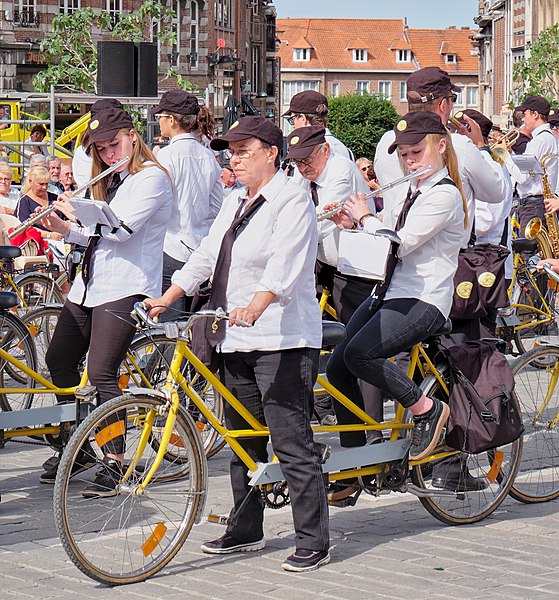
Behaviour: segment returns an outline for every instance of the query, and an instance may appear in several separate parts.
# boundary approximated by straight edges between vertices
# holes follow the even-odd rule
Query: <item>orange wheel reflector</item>
[[[180,436],[174,433],[171,433],[169,443],[175,447],[184,448],[184,445]]]
[[[118,385],[120,389],[126,389],[128,386],[130,380],[130,376],[127,374],[121,374],[118,380]]]
[[[494,458],[490,469],[487,475],[487,479],[488,479],[490,483],[494,483],[496,480],[504,460],[504,452],[497,450],[494,454]]]
[[[105,444],[119,436],[125,435],[126,429],[125,422],[122,420],[115,423],[110,424],[101,430],[95,435],[95,439],[97,443],[100,447],[104,446]]]
[[[160,522],[156,526],[153,532],[150,536],[144,543],[141,548],[143,553],[144,557],[146,557],[152,553],[153,551],[161,541],[167,530],[167,528],[164,524]]]

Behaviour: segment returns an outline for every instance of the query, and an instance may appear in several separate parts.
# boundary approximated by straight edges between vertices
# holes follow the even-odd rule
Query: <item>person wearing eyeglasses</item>
[[[282,116],[288,120],[289,124],[297,128],[312,126],[316,126],[323,127],[326,132],[325,137],[332,151],[352,161],[354,160],[353,154],[341,141],[331,134],[327,127],[328,119],[328,99],[322,94],[312,90],[307,90],[293,95],[288,109]]]
[[[18,201],[19,195],[16,189],[11,187],[13,174],[11,166],[7,162],[0,161],[0,214],[14,215],[16,206]]]
[[[181,269],[209,231],[211,225],[220,210],[223,200],[223,190],[220,180],[221,171],[212,151],[198,141],[196,135],[199,128],[198,116],[200,108],[197,98],[188,92],[176,89],[165,92],[159,103],[150,111],[158,121],[162,136],[169,138],[169,144],[161,148],[157,154],[157,159],[168,171],[172,179],[175,194],[172,213],[165,239],[163,270],[163,292],[170,287],[173,273]],[[192,298],[184,296],[179,298],[164,318],[172,320],[177,318],[190,309]]]
[[[209,278],[213,279],[210,308],[221,306],[231,317],[247,322],[250,328],[222,321],[213,328],[211,318],[201,333],[217,351],[220,376],[224,384],[259,421],[269,426],[273,449],[288,485],[295,531],[295,551],[282,564],[283,569],[296,572],[310,571],[330,562],[328,511],[319,454],[314,444],[310,422],[322,335],[320,312],[315,294],[314,271],[318,236],[315,213],[308,194],[289,178],[280,167],[279,151],[283,146],[283,132],[268,119],[247,115],[234,123],[225,135],[212,140],[211,149],[224,152],[243,187],[229,196],[205,238],[182,269],[173,275],[173,284],[162,297],[145,300],[152,316],[159,314],[181,296],[192,294]],[[234,505],[232,517],[224,535],[201,546],[202,552],[219,555],[262,550],[265,545],[263,528],[264,504],[260,494],[252,494],[246,466],[234,453],[231,458],[230,474]],[[253,437],[238,440],[252,459],[259,462],[268,462],[267,438]],[[225,402],[225,415],[228,428],[246,429],[246,421]]]

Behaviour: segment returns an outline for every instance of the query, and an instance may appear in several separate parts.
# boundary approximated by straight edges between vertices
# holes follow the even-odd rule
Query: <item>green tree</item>
[[[69,14],[60,14],[53,19],[51,32],[42,40],[40,48],[44,62],[48,65],[46,69],[35,76],[34,83],[35,89],[40,92],[49,92],[51,84],[58,90],[75,93],[97,93],[97,50],[93,35],[94,30],[111,33],[115,39],[130,41],[152,41],[153,23],[159,23],[156,37],[163,44],[172,44],[175,40],[175,34],[172,27],[172,19],[176,16],[174,11],[157,2],[147,0],[136,10],[116,20],[112,14],[106,11],[95,11],[90,8],[79,9]]]
[[[399,117],[393,105],[387,100],[370,95],[350,94],[343,96],[329,99],[329,121],[328,125],[331,132],[352,150],[356,158],[364,156],[372,160],[374,156],[378,142],[382,136],[387,130],[392,128]]]
[[[526,56],[515,63],[513,71],[513,78],[515,82],[512,93],[512,104],[517,104],[528,96],[539,95],[546,97],[551,103],[556,104],[559,93],[559,24],[555,24],[541,31],[535,41],[526,44]]]

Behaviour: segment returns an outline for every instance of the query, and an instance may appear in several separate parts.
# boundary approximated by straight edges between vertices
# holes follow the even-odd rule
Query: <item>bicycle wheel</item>
[[[518,358],[513,365],[513,371],[515,378],[515,390],[521,409],[525,428],[524,435],[524,446],[519,471],[509,493],[517,500],[527,503],[545,502],[559,497],[559,390],[557,386],[559,375],[559,347],[550,346],[535,349]]]
[[[412,471],[412,481],[418,486],[427,490],[436,495],[418,498],[431,515],[446,524],[452,525],[471,524],[481,520],[493,512],[501,503],[507,495],[514,479],[520,462],[522,449],[522,438],[510,444],[476,455],[463,453],[436,462],[415,466]],[[451,491],[432,486],[433,479],[451,470],[460,473],[458,485]],[[424,393],[430,397],[435,397],[444,401],[448,400],[438,381],[433,374],[425,379],[421,386]],[[468,475],[480,480],[485,485],[484,489],[472,491],[465,490],[465,484],[460,485]],[[446,380],[448,371],[444,368],[438,369]]]
[[[62,292],[56,282],[48,276],[40,273],[27,273],[14,278],[13,282],[17,289],[20,296],[20,310],[22,314],[46,304],[59,303],[64,303],[64,297]]]
[[[546,310],[538,290],[532,285],[526,284],[521,293],[516,312],[521,324],[515,328],[514,335],[515,344],[520,354],[545,344],[559,344],[559,330],[557,320],[559,313],[559,295],[552,285],[544,281],[540,284],[545,287],[544,298],[551,314],[545,314]],[[546,367],[543,364],[539,366]]]
[[[122,367],[122,372],[126,374],[137,387],[146,387],[146,379],[153,388],[164,383],[176,344],[175,340],[168,338],[162,333],[138,336],[132,343]],[[205,453],[208,458],[214,456],[225,445],[225,441],[213,427],[207,422],[182,389],[178,389],[182,405],[189,411],[201,434]],[[223,417],[223,400],[221,396],[186,360],[181,372],[215,415],[217,419],[221,421]]]
[[[152,445],[146,443],[139,461],[125,483],[122,479],[117,486],[115,495],[110,497],[83,498],[82,489],[90,483],[94,475],[93,467],[102,461],[103,451],[99,443],[109,435],[109,427],[122,425],[126,430],[124,465],[129,465],[136,455],[146,418],[156,412],[154,427],[163,426],[168,413],[165,400],[155,396],[144,395],[136,397],[129,394],[108,401],[91,413],[80,425],[70,439],[59,466],[54,489],[54,513],[56,527],[64,548],[73,563],[90,578],[108,585],[117,585],[143,581],[158,572],[175,556],[186,540],[194,523],[198,521],[204,508],[207,485],[207,465],[196,426],[188,414],[181,409],[168,445],[170,450],[157,469],[153,478],[143,492],[135,493],[137,486],[154,463],[156,452]],[[73,467],[77,463],[91,467],[70,479]],[[169,456],[180,456],[180,459],[167,460]]]
[[[35,372],[37,364],[36,353],[31,334],[19,318],[10,312],[0,310],[0,348]],[[10,363],[4,359],[0,358],[0,387],[5,389],[14,388],[35,388],[35,381],[19,367]],[[6,393],[0,394],[0,407],[4,410],[19,410],[28,408],[32,405],[33,393]]]

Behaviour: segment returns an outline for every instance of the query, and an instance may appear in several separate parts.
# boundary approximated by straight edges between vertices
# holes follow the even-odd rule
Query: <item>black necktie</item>
[[[312,181],[311,180],[310,185],[311,196],[315,207],[317,207],[319,203],[319,201],[316,182]]]
[[[395,269],[398,262],[397,254],[398,248],[398,244],[392,243],[387,263],[385,280],[375,288],[373,299],[373,306],[377,306],[383,299],[388,289]],[[410,187],[400,213],[398,216],[395,227],[395,232],[403,228],[408,214],[414,202],[421,192],[418,190],[412,193],[411,187]]]
[[[220,247],[212,280],[211,296],[208,308],[213,309],[222,308],[227,310],[227,299],[226,295],[230,269],[233,244],[238,234],[242,231],[242,227],[260,207],[265,201],[264,196],[258,196],[247,209],[243,213],[244,203],[240,205],[229,228],[225,233]],[[206,327],[206,338],[210,344],[214,347],[224,339],[226,330],[226,323],[224,320],[212,322],[209,318]]]
[[[87,285],[91,277],[91,265],[94,251],[101,238],[100,233],[96,227],[96,235],[90,236],[88,244],[83,256],[81,273],[84,284],[84,292],[82,300],[82,305],[85,300],[87,289]],[[122,184],[128,175],[128,173],[121,178],[119,173],[113,173],[109,181],[107,189],[107,203],[110,203],[114,198],[118,189]]]

